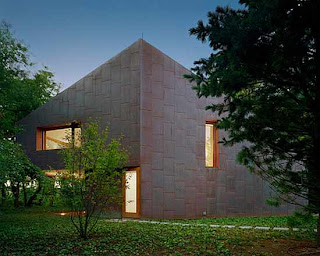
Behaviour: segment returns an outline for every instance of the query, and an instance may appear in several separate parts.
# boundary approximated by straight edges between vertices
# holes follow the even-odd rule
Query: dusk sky
[[[55,74],[55,80],[62,84],[62,89],[68,87],[88,73],[142,37],[147,41],[189,69],[195,60],[207,56],[210,52],[209,47],[189,35],[188,29],[195,26],[200,18],[206,21],[207,11],[214,11],[217,5],[238,7],[238,0],[202,0],[194,1],[186,0],[182,1],[170,0],[142,0],[138,1],[110,0],[93,0],[89,1],[79,0],[55,0],[51,1],[41,0],[0,0],[0,20],[4,20],[12,25],[16,36],[28,45],[32,54],[32,60],[40,65],[47,65]]]

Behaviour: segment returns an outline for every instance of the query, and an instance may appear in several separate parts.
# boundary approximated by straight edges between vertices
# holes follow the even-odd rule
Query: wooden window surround
[[[134,168],[128,168],[125,172],[123,176],[122,183],[123,196],[122,213],[122,217],[137,218],[141,217],[140,216],[140,170],[139,166]]]
[[[68,142],[66,138],[67,134],[69,133],[74,138],[76,146],[80,143],[80,139],[79,136],[81,132],[80,123],[78,122],[73,122],[67,124],[46,126],[37,128],[36,135],[36,150],[38,151],[53,150],[58,149],[65,148],[68,146]]]
[[[214,168],[218,168],[219,166],[219,153],[218,140],[219,142],[218,130],[215,125],[217,124],[217,121],[209,120],[211,121],[206,121],[205,130],[205,166],[207,167]]]

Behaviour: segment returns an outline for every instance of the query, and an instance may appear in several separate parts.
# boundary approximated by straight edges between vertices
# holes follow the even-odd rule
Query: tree
[[[196,62],[191,74],[185,76],[198,84],[194,87],[199,97],[221,97],[220,101],[206,108],[218,112],[220,117],[218,128],[228,130],[228,138],[224,138],[222,142],[227,145],[243,142],[248,142],[238,154],[238,160],[252,171],[260,175],[276,188],[281,198],[292,203],[299,204],[299,198],[306,199],[306,210],[316,213],[320,212],[320,74],[320,1],[314,0],[241,0],[242,9],[235,10],[228,7],[217,7],[216,12],[208,12],[208,24],[200,20],[195,28],[190,28],[190,34],[195,36],[202,42],[208,42],[213,51],[211,55]],[[320,246],[320,231],[317,238]],[[319,216],[318,231],[320,230],[320,220]]]
[[[58,92],[60,86],[53,79],[53,73],[49,72],[46,67],[42,70],[38,70],[33,74],[28,70],[33,67],[33,63],[30,61],[28,49],[24,43],[15,38],[9,25],[2,21],[0,24],[0,156],[2,169],[0,169],[0,182],[2,201],[5,197],[7,187],[4,185],[9,179],[11,185],[11,189],[15,199],[13,204],[17,207],[19,204],[19,199],[20,189],[24,193],[25,205],[31,206],[36,196],[40,192],[42,176],[37,167],[33,165],[19,145],[14,142],[15,135],[20,129],[15,123],[43,104]],[[34,188],[34,192],[29,199],[27,199],[29,190],[25,184]]]
[[[86,239],[88,235],[96,225],[102,212],[104,207],[116,204],[120,204],[122,200],[122,191],[121,184],[122,170],[128,159],[128,153],[122,147],[119,139],[113,139],[108,144],[108,129],[104,129],[100,128],[99,122],[95,121],[81,126],[81,136],[76,136],[81,138],[80,145],[75,145],[72,134],[68,134],[69,147],[65,149],[61,152],[65,161],[66,172],[61,174],[60,178],[62,194],[72,210],[71,216],[71,220],[74,226],[81,237]]]
[[[34,165],[26,155],[20,145],[12,141],[8,140],[0,140],[0,179],[2,187],[2,203],[5,199],[6,193],[6,188],[5,184],[9,185],[12,191],[14,206],[19,208],[20,190],[22,189],[24,197],[24,206],[31,206],[36,198],[42,187],[43,174],[41,169]],[[28,197],[27,190],[31,191],[32,194]]]
[[[34,64],[30,61],[28,48],[20,41],[14,37],[10,27],[7,23],[1,21],[0,26],[0,132],[2,137],[9,138],[13,138],[18,130],[19,130],[15,123],[43,104],[58,92],[60,85],[53,81],[54,76],[46,67],[42,70],[38,70],[32,75],[28,70],[32,68]]]

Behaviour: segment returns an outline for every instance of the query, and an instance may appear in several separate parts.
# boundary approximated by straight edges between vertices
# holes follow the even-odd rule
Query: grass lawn
[[[265,255],[289,255],[288,250],[315,245],[313,234],[307,232],[303,233],[291,232],[274,232],[253,230],[227,229],[215,229],[207,227],[166,225],[131,222],[109,222],[102,219],[95,233],[87,240],[81,240],[75,232],[68,217],[57,215],[53,213],[33,210],[19,210],[12,212],[0,213],[0,255],[101,255]],[[253,225],[251,218],[241,218],[241,225]],[[231,218],[232,222],[225,222],[229,218],[224,218],[223,224],[234,224],[235,218]],[[198,220],[200,222],[211,220]]]

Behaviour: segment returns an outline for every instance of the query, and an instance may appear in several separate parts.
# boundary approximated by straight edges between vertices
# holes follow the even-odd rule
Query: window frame
[[[216,125],[219,122],[216,120],[206,120],[205,125],[205,167],[208,168],[219,168],[219,133],[217,128]],[[213,164],[209,166],[207,165],[206,146],[206,126],[207,124],[212,125],[213,129],[213,148],[212,152],[213,156]]]
[[[38,127],[36,133],[36,151],[45,151],[58,150],[62,150],[60,149],[46,149],[46,132],[49,131],[63,129],[71,128],[72,137],[74,138],[75,134],[75,129],[77,128],[81,128],[81,123],[79,122],[71,122],[73,123],[58,125],[52,125],[48,126]]]
[[[141,206],[140,195],[140,185],[141,187],[140,178],[140,167],[129,167],[131,168],[127,168],[126,171],[134,171],[136,172],[136,213],[126,212],[126,172],[122,175],[122,217],[129,218],[140,218],[140,210]]]

